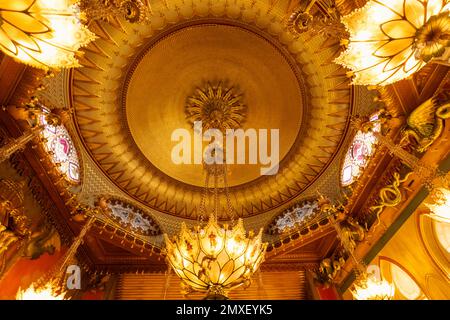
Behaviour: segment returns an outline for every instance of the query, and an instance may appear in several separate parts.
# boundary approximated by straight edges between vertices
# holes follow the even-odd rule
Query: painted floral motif
[[[273,222],[269,225],[268,230],[268,234],[280,234],[285,233],[312,220],[316,215],[319,211],[318,201],[305,201],[290,208],[286,210],[275,218]]]
[[[40,115],[40,124],[45,125],[45,128],[41,134],[45,142],[44,147],[51,156],[53,162],[57,165],[60,172],[65,175],[66,179],[73,183],[79,183],[80,179],[80,173],[78,155],[71,138],[67,130],[64,125],[60,125],[54,126],[47,123],[46,120],[45,115]]]
[[[152,219],[148,217],[139,209],[129,204],[127,204],[119,200],[113,200],[106,200],[106,212],[112,219],[123,227],[139,234],[144,235],[158,235],[162,233],[159,227]]]

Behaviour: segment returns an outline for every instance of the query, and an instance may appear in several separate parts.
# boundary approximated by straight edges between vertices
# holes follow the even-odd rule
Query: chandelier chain
[[[214,211],[215,219],[217,222],[219,215],[219,209],[220,205],[219,201],[218,182],[217,165],[215,161],[214,164]]]
[[[229,192],[228,184],[228,180],[227,175],[228,175],[227,166],[228,165],[224,164],[224,185],[226,198],[228,210],[228,212],[230,215],[231,224],[234,225],[235,221],[236,213],[234,208],[232,205]]]
[[[203,224],[204,220],[204,214],[206,214],[206,199],[209,186],[209,173],[207,170],[206,174],[206,178],[205,178],[203,191],[199,207],[199,213],[198,220],[201,226]]]

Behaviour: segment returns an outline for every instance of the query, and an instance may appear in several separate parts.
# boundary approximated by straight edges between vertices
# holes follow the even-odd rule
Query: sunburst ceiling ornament
[[[85,46],[96,38],[78,19],[78,7],[69,0],[57,0],[53,1],[41,0],[0,0],[0,49],[8,55],[24,63],[41,69],[56,68],[71,68],[80,66],[75,54],[80,47]]]
[[[188,122],[192,124],[197,121],[201,121],[204,129],[217,129],[221,130],[232,129],[236,129],[241,127],[246,118],[247,107],[243,104],[242,95],[238,93],[235,87],[227,87],[220,81],[216,86],[208,82],[204,88],[197,88],[195,94],[187,98],[186,112]]]
[[[360,85],[387,85],[406,78],[418,71],[433,57],[440,57],[449,45],[450,33],[449,8],[448,0],[431,0],[427,1],[415,0],[371,0],[362,8],[341,19],[342,23],[346,26],[350,34],[350,38],[347,50],[342,53],[335,61],[340,64],[351,69],[354,76],[353,83]]]

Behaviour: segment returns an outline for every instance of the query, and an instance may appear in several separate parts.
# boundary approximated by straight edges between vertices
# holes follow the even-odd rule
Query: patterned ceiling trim
[[[317,200],[313,199],[314,200],[305,200],[299,203],[295,204],[282,212],[273,219],[266,229],[266,232],[273,235],[278,235],[290,232],[306,224],[314,219],[316,215],[320,212]]]
[[[143,192],[142,185],[130,185],[140,180],[119,181],[125,171],[114,169],[117,163],[108,159],[111,155],[100,151],[105,145],[94,138],[103,134],[102,125],[106,121],[117,124],[117,96],[110,93],[117,93],[121,87],[116,85],[128,64],[129,58],[135,56],[131,47],[139,47],[145,42],[145,38],[162,29],[170,22],[186,19],[202,12],[201,7],[207,5],[206,12],[211,14],[211,4],[196,3],[194,10],[191,4],[175,1],[173,8],[154,7],[152,29],[143,35],[142,27],[129,25],[118,21],[114,26],[98,24],[91,26],[100,39],[87,49],[84,61],[85,68],[75,71],[71,88],[72,104],[76,113],[77,128],[89,153],[100,165],[113,182],[135,199],[155,210],[173,215],[191,218],[196,217],[197,198],[195,194],[183,186],[181,192],[174,190],[167,179],[156,177],[159,194],[152,190]],[[266,212],[285,204],[301,194],[303,190],[318,178],[328,166],[342,143],[342,139],[348,127],[347,121],[351,108],[352,93],[344,70],[332,64],[331,61],[340,48],[338,43],[307,34],[295,39],[280,28],[284,15],[283,8],[279,7],[275,10],[267,10],[268,3],[236,6],[220,0],[214,8],[224,5],[220,15],[232,16],[255,24],[273,35],[291,51],[293,56],[300,60],[308,58],[317,59],[312,65],[305,67],[309,84],[315,86],[312,90],[316,98],[312,97],[313,103],[322,104],[324,91],[328,94],[327,101],[328,118],[335,121],[327,128],[329,132],[322,136],[325,145],[318,146],[323,153],[305,161],[300,160],[297,153],[282,170],[283,177],[268,179],[258,186],[246,186],[231,196],[241,216],[249,216]],[[182,13],[181,6],[190,7],[190,14],[182,15],[172,15],[172,11]],[[320,62],[321,74],[317,74],[317,69],[312,66]],[[315,119],[311,117],[311,124],[319,124],[322,119]],[[109,113],[102,109],[105,105],[109,106]],[[106,138],[116,138],[115,132]],[[304,43],[308,43],[311,48],[305,48]],[[267,11],[269,17],[260,14]],[[295,168],[302,163],[304,168]],[[122,40],[113,38],[119,35]],[[316,81],[322,77],[324,82]],[[279,186],[285,180],[285,186]],[[110,72],[101,74],[106,70]]]
[[[51,106],[51,109],[58,108],[63,108],[69,105],[69,98],[66,93],[67,93],[69,84],[66,78],[67,71],[63,70],[56,72],[53,77],[45,78],[42,79],[42,84],[45,88],[44,90],[40,90],[35,92],[36,95],[41,103],[48,106]]]
[[[102,210],[102,211],[112,222],[117,224],[133,233],[136,233],[145,236],[150,236],[148,235],[156,236],[162,234],[161,229],[157,223],[147,214],[138,208],[127,202],[119,199],[111,198],[101,198],[99,201],[99,206]]]

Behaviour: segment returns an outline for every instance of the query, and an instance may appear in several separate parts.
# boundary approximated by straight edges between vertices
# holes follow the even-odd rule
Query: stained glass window
[[[276,217],[269,227],[267,231],[271,234],[279,234],[284,233],[305,223],[311,220],[319,211],[319,209],[317,201],[305,201],[290,208],[286,210],[282,213]]]
[[[434,221],[434,227],[435,235],[437,239],[440,246],[446,254],[450,254],[450,224],[445,222],[438,221]]]
[[[132,205],[126,204],[121,201],[112,199],[114,200],[108,200],[107,205],[108,209],[107,213],[110,217],[112,219],[123,227],[137,233],[144,235],[157,235],[161,233],[159,226],[151,219],[145,215],[142,211]]]
[[[426,249],[430,256],[439,268],[446,274],[450,274],[450,224],[446,222],[432,218],[430,214],[420,214],[419,229],[421,238]]]
[[[380,265],[382,272],[382,278],[386,279],[389,282],[393,283],[395,287],[395,291],[394,300],[424,300],[428,299],[423,291],[416,281],[405,268],[396,262],[390,259],[388,260],[382,257],[380,259]]]
[[[373,132],[381,132],[381,125],[379,121],[379,114],[378,113],[371,116],[370,121],[374,122],[372,132],[368,132],[358,131],[353,140],[346,154],[341,174],[341,182],[343,186],[351,185],[360,176],[367,165],[369,159],[374,153],[376,149],[377,139]]]
[[[44,146],[46,150],[51,156],[53,162],[58,165],[59,170],[71,183],[79,183],[80,179],[80,173],[78,155],[76,149],[70,136],[64,125],[60,125],[54,126],[47,123],[45,115],[40,115],[40,124],[45,125],[45,129],[40,133],[45,140]]]

